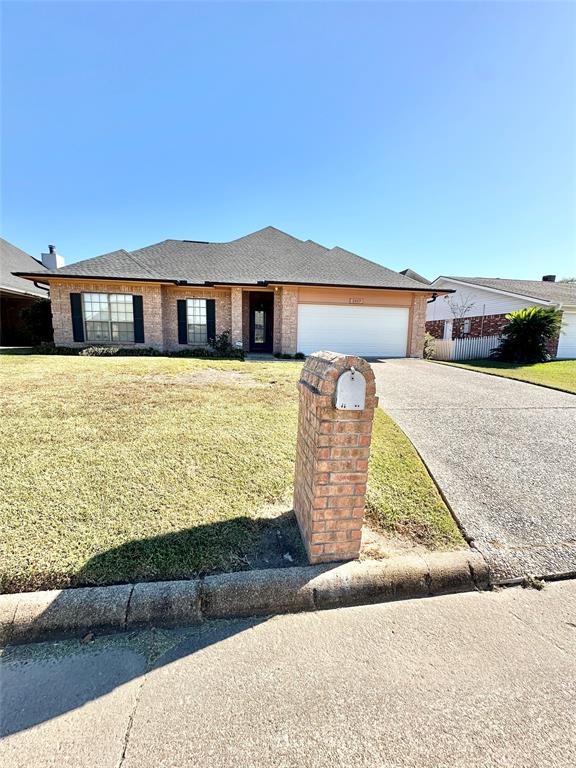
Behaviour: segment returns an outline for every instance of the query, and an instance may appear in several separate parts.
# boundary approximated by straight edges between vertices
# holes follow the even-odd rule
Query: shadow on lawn
[[[220,572],[273,568],[308,564],[294,513],[290,511],[272,518],[255,519],[244,517],[208,524],[145,539],[133,540],[93,557],[73,578],[73,586],[88,586],[186,578]]]
[[[206,621],[193,627],[174,629],[150,629],[100,636],[85,642],[79,639],[54,641],[7,647],[0,659],[0,736],[9,736],[74,710],[151,671],[215,644],[268,620],[268,616],[240,619]],[[110,573],[131,573],[122,583],[151,580],[160,573],[168,574],[166,578],[177,578],[174,574],[182,571],[187,546],[208,547],[215,542],[230,544],[237,541],[239,524],[248,525],[254,536],[250,548],[238,552],[238,562],[255,568],[299,565],[307,562],[293,514],[287,513],[277,518],[255,521],[242,518],[147,539],[132,541],[92,558],[77,575],[77,584],[110,583]]]

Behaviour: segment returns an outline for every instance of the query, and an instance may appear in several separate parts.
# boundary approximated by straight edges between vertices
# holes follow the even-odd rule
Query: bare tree
[[[566,277],[568,278],[563,278],[558,281],[558,282],[563,283],[576,283],[576,277]]]
[[[463,323],[464,319],[475,305],[473,298],[473,294],[455,294],[446,297],[446,301],[454,320],[458,337],[462,337]]]

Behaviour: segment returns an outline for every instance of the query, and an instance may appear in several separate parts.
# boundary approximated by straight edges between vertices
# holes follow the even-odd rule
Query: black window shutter
[[[145,339],[144,332],[143,303],[143,297],[140,295],[132,295],[133,308],[134,330],[134,343],[144,343]]]
[[[187,325],[187,311],[186,300],[177,300],[178,333],[178,344],[187,344],[188,340]]]
[[[208,341],[211,342],[215,340],[216,335],[215,312],[215,299],[207,299],[206,302],[207,334]]]
[[[77,293],[70,293],[71,313],[73,336],[73,340],[77,342],[82,342],[85,340],[84,335],[84,330],[82,308],[82,301],[81,294]]]

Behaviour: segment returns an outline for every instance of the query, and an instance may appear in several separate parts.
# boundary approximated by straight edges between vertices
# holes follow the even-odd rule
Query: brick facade
[[[129,282],[98,280],[50,280],[50,286],[54,331],[54,341],[57,346],[88,346],[92,342],[74,342],[73,337],[70,303],[70,294],[90,292],[101,293],[126,293],[143,296],[144,329],[145,341],[141,345],[122,342],[122,346],[151,347],[166,351],[174,351],[182,348],[178,341],[177,300],[189,298],[215,299],[216,333],[230,332],[232,342],[241,344],[246,351],[249,347],[249,299],[252,288],[239,286],[218,288],[170,285],[150,282]],[[274,292],[273,351],[291,354],[297,353],[298,323],[298,307],[301,300],[299,288],[294,286],[276,286]],[[418,295],[408,296],[403,301],[411,302],[407,355],[415,357],[422,357],[424,337],[426,298]],[[330,302],[334,302],[334,290],[317,288],[320,304],[323,296],[330,296]],[[385,300],[387,295],[382,294],[377,306],[386,306]],[[340,301],[347,303],[348,293]]]
[[[430,334],[437,339],[444,339],[444,334],[445,320],[435,320],[433,321],[426,321],[425,326],[425,331]]]
[[[238,287],[233,287],[231,290],[231,340],[234,345],[243,345],[243,295],[242,288]]]
[[[464,323],[464,319],[454,319],[452,322],[452,333],[451,338],[456,339],[462,336],[471,337],[492,336],[500,333],[507,322],[505,314],[495,314],[497,315],[476,316],[464,318],[471,321],[469,333],[463,334]],[[426,321],[426,331],[431,334],[434,338],[443,339],[446,320]]]
[[[424,349],[427,303],[427,296],[414,295],[411,311],[411,320],[409,332],[409,341],[408,356],[415,358],[422,358]]]
[[[466,319],[471,321],[469,333],[463,334],[464,323],[464,319],[453,319],[452,332],[451,338],[456,339],[462,337],[470,338],[488,336],[495,336],[500,334],[508,321],[505,314],[492,314],[494,315],[474,316]],[[446,320],[435,320],[433,321],[426,321],[425,326],[427,332],[437,339],[443,339]],[[556,357],[559,340],[559,335],[547,341],[547,350],[551,357]]]
[[[289,354],[295,354],[297,351],[297,332],[298,310],[298,289],[293,287],[282,287],[281,310],[280,314],[281,322],[280,336],[282,352]]]
[[[194,298],[215,300],[216,335],[231,330],[231,295],[229,289],[218,289],[172,286],[162,286],[163,320],[163,341],[162,350],[167,351],[176,351],[183,348],[178,341],[177,308],[177,300],[182,299],[190,299]],[[146,319],[146,308],[143,313]]]
[[[294,509],[310,562],[314,563],[353,559],[359,555],[364,510],[373,416],[378,400],[375,394],[374,374],[366,361],[360,358],[325,352],[321,352],[308,357],[298,386],[300,398],[294,494]],[[333,400],[338,376],[353,365],[363,375],[366,381],[366,409],[356,411],[335,409]]]
[[[143,284],[96,281],[50,281],[50,296],[52,309],[55,346],[86,347],[88,342],[75,342],[73,338],[70,298],[70,293],[128,293],[134,295],[141,295],[143,300],[145,343],[129,345],[123,342],[123,346],[136,346],[164,349],[163,304],[161,286],[157,284]]]

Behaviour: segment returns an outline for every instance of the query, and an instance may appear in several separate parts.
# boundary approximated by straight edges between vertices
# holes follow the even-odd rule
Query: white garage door
[[[557,355],[558,358],[576,358],[576,312],[563,312],[561,333],[560,334]]]
[[[301,304],[298,308],[298,351],[308,354],[316,351],[325,350],[367,357],[406,357],[409,312],[408,308],[374,307],[347,305],[315,305]]]

